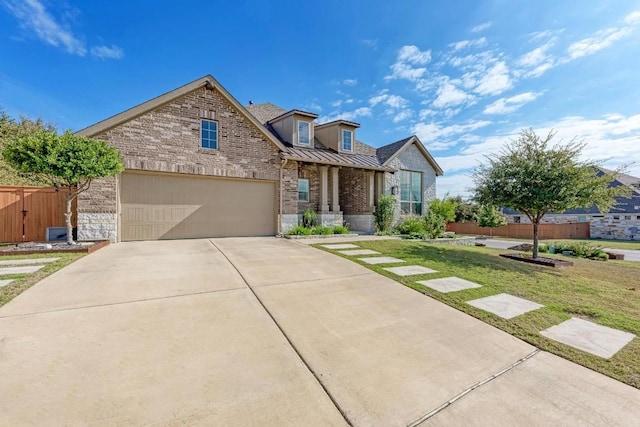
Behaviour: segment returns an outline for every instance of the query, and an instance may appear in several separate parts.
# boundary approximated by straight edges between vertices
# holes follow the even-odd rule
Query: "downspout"
[[[283,209],[283,171],[289,159],[285,158],[281,160],[279,180],[279,205],[278,228],[278,235],[282,235],[282,231]]]

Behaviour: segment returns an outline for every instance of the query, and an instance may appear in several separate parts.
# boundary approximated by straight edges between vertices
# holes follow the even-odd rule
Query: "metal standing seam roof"
[[[359,154],[351,154],[337,153],[333,150],[316,148],[314,149],[291,147],[287,147],[287,150],[282,152],[283,158],[292,160],[315,163],[352,167],[375,170],[395,172],[394,168],[383,166],[375,156],[371,156]]]

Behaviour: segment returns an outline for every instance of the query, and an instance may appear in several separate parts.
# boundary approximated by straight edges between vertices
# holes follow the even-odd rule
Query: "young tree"
[[[570,209],[596,207],[602,212],[608,211],[616,202],[615,197],[629,194],[625,186],[609,187],[616,173],[604,174],[599,173],[597,167],[598,163],[588,160],[581,160],[581,154],[585,145],[574,139],[566,144],[551,145],[550,142],[556,134],[552,131],[543,140],[531,129],[521,131],[520,136],[509,144],[498,154],[485,157],[489,162],[477,168],[473,175],[475,198],[480,204],[509,207],[526,215],[532,223],[533,231],[533,257],[538,257],[538,228],[541,220],[547,212],[561,213]]]
[[[485,205],[480,208],[478,218],[478,225],[481,227],[490,227],[490,236],[492,236],[492,228],[503,226],[507,223],[506,218],[500,211],[497,207]]]
[[[443,199],[434,199],[429,204],[427,213],[424,218],[425,226],[425,230],[428,238],[439,238],[445,230],[447,222],[451,222],[455,220],[456,201],[447,195],[445,195]]]
[[[65,219],[67,231],[67,243],[73,244],[72,223],[72,202],[79,194],[88,189],[93,179],[110,176],[114,176],[123,171],[124,167],[119,152],[114,148],[109,146],[106,142],[75,134],[69,130],[61,135],[45,130],[10,141],[6,144],[2,153],[6,162],[20,172],[39,177],[57,188],[66,191],[66,208]]]
[[[376,230],[381,233],[385,233],[390,231],[393,224],[395,213],[395,198],[391,195],[382,195],[379,199],[373,214]]]
[[[474,202],[469,200],[465,200],[460,196],[456,196],[451,199],[456,203],[455,216],[454,222],[476,222],[478,218],[479,206]]]

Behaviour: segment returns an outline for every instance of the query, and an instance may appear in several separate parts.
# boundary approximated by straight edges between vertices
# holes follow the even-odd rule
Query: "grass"
[[[621,240],[605,239],[599,239],[593,238],[591,239],[548,239],[540,240],[541,243],[549,244],[555,242],[567,243],[580,242],[587,242],[594,245],[615,249],[640,250],[640,240],[632,241]],[[507,240],[532,242],[532,239],[510,238],[501,238],[493,238],[499,240]]]
[[[619,261],[596,261],[572,258],[575,266],[560,270],[541,267],[500,258],[501,250],[488,248],[439,245],[413,241],[382,240],[357,242],[360,247],[379,251],[384,255],[403,259],[409,264],[422,265],[437,270],[437,274],[403,277],[396,276],[382,269],[380,265],[361,264],[366,267],[507,332],[539,348],[590,368],[640,389],[640,279],[640,263]],[[598,357],[546,338],[539,333],[572,317],[583,318],[605,326],[633,333],[637,337],[609,360]],[[504,319],[469,305],[467,301],[500,293],[506,293],[542,304],[543,308],[509,319]],[[480,288],[444,294],[421,285],[416,281],[455,276],[481,284]],[[357,262],[356,258],[343,256]]]
[[[87,254],[81,253],[48,253],[43,254],[4,256],[0,257],[1,261],[15,260],[20,259],[55,258],[60,258],[59,260],[45,264],[43,268],[32,274],[12,275],[4,275],[0,274],[0,279],[14,279],[8,286],[0,287],[0,307],[4,305],[41,280],[66,266]]]

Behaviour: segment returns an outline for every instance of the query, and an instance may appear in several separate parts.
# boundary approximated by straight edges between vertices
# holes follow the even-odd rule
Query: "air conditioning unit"
[[[67,241],[67,232],[66,227],[47,227],[46,232],[46,241]],[[73,239],[77,241],[77,227],[73,227]]]

